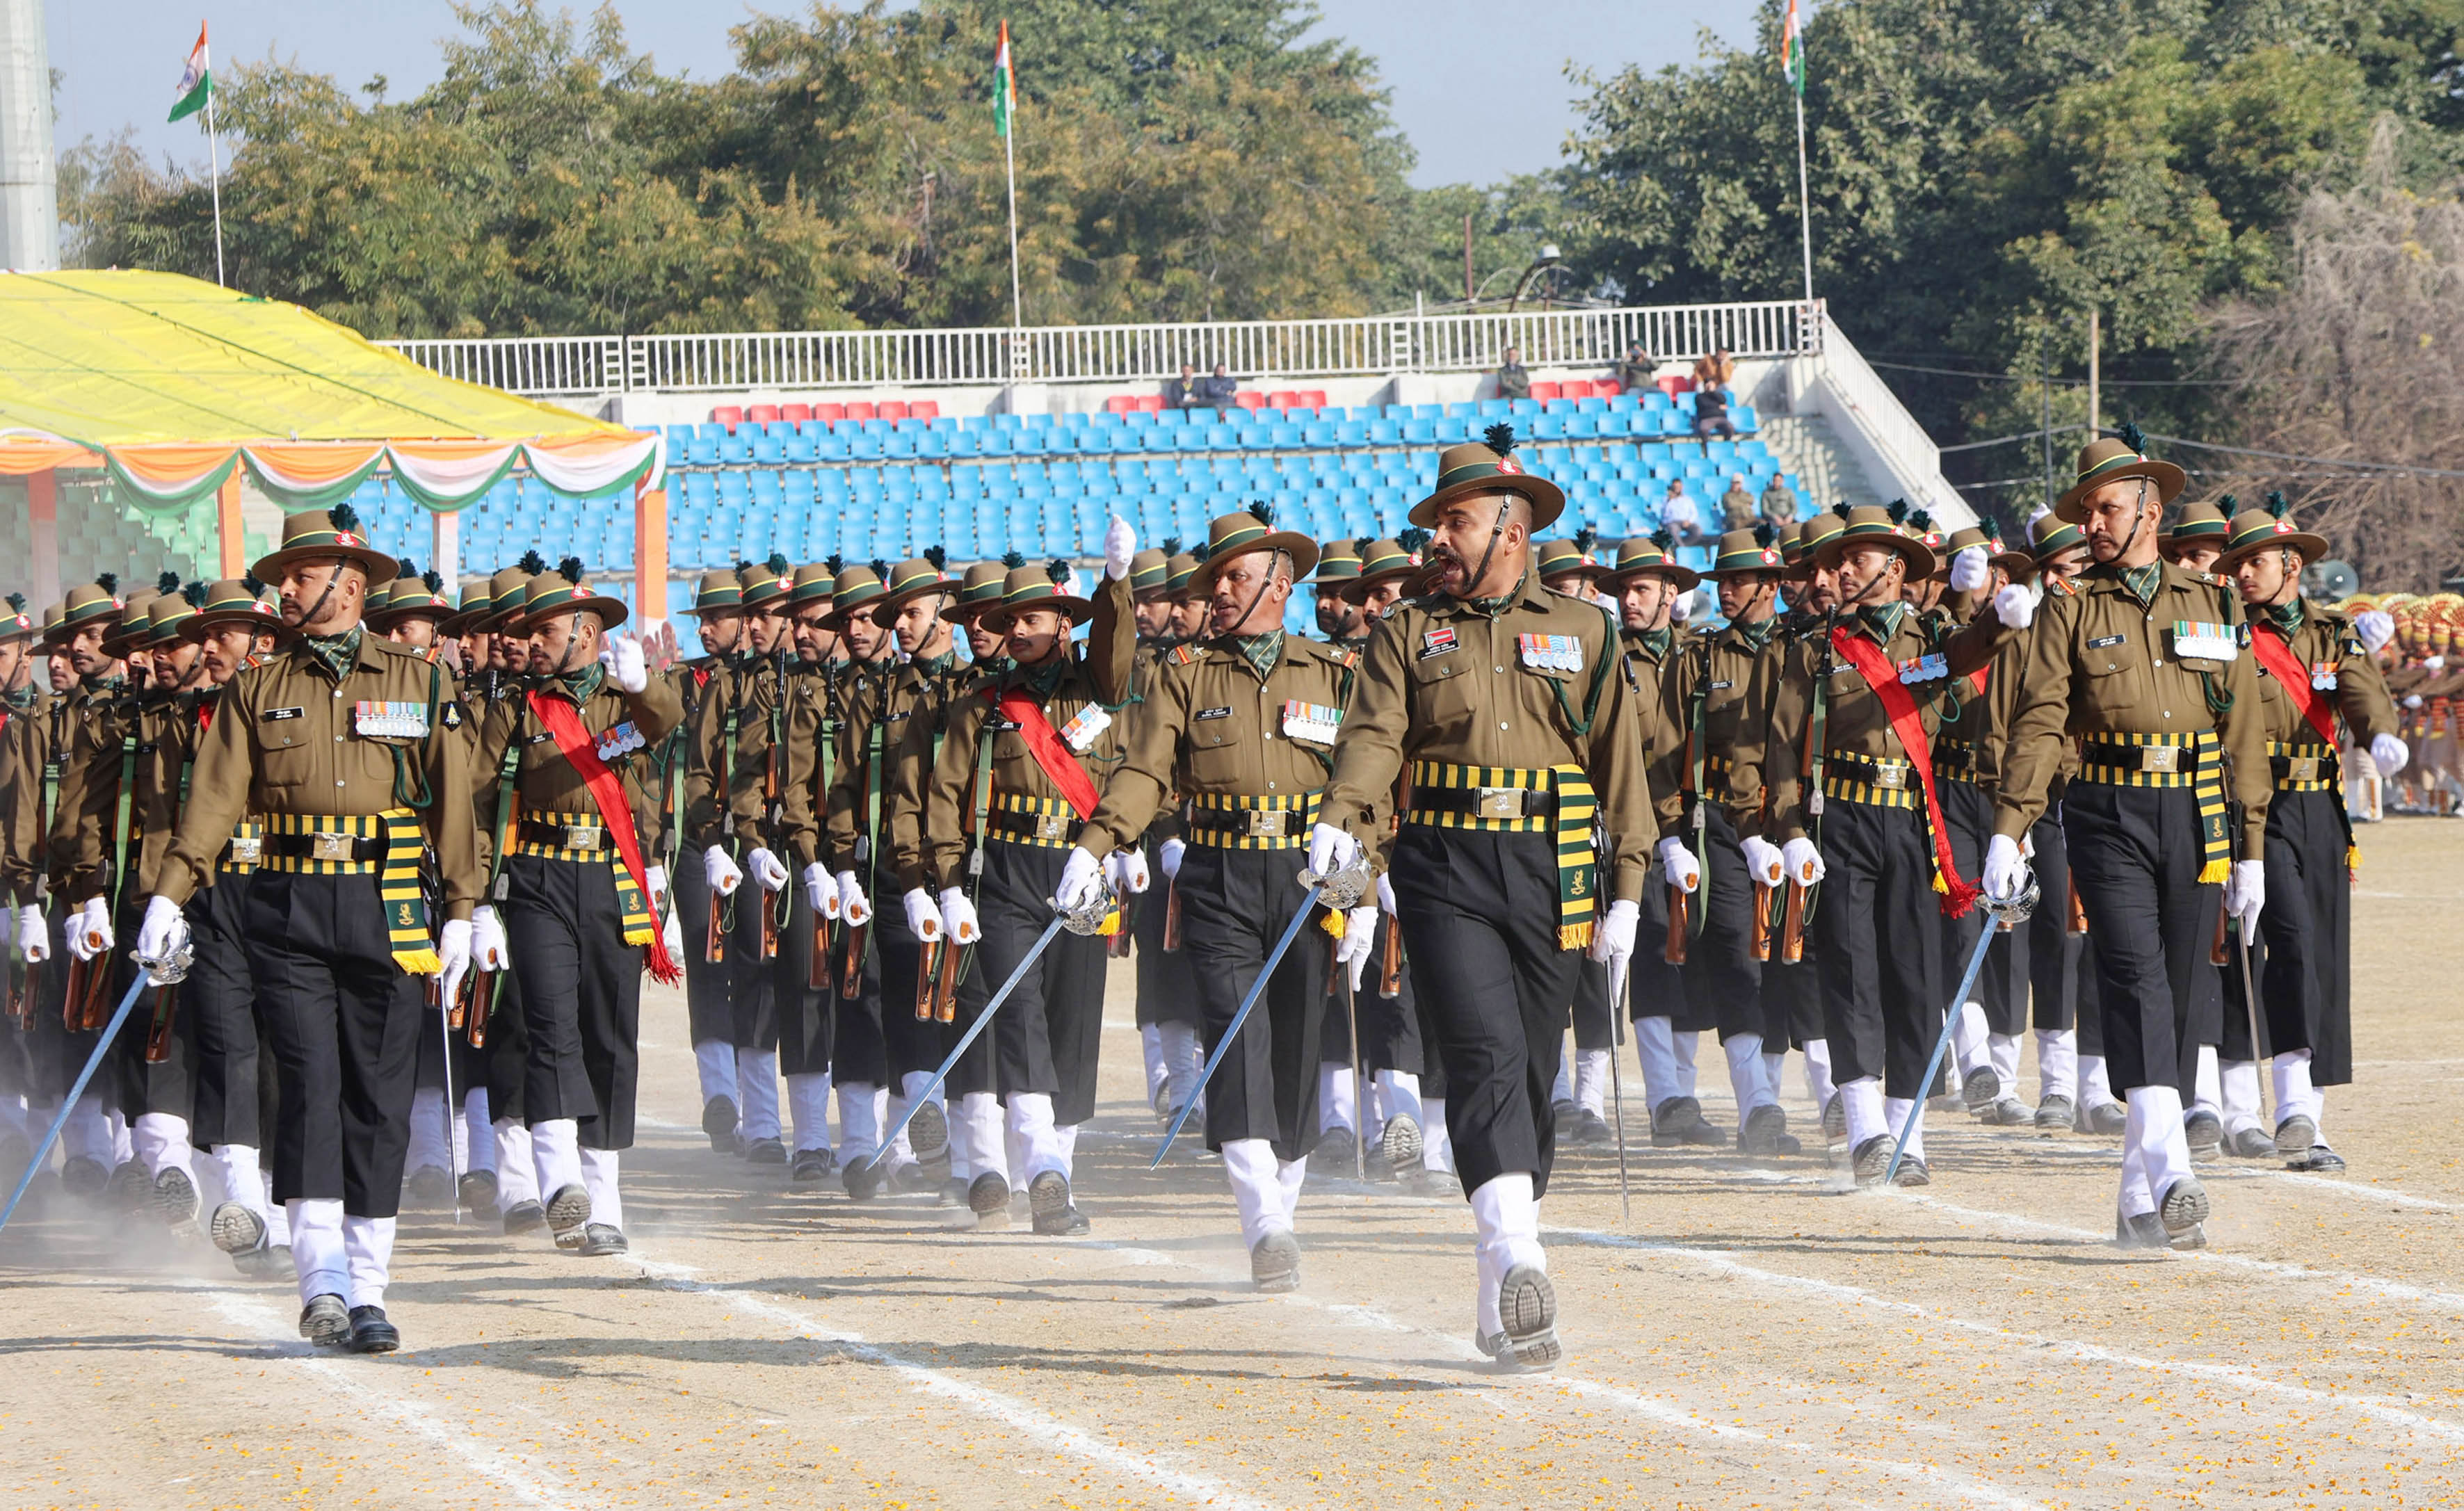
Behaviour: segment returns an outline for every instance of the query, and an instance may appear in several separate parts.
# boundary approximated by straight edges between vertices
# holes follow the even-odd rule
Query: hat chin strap
[[[2135,512],[2133,528],[2115,555],[2117,562],[2129,555],[2147,520],[2148,516],[2145,507],[2147,480],[2144,477],[2139,480],[2139,487],[2134,508]]]
[[[1470,598],[1480,581],[1484,580],[1506,524],[1507,512],[1510,508],[1513,495],[1510,491],[1505,491],[1492,524],[1492,529],[1478,566],[1464,580],[1463,597]]]

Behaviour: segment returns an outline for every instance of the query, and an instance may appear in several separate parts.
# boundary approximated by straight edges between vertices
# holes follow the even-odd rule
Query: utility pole
[[[57,211],[50,72],[42,0],[0,0],[0,267],[28,272],[48,272],[58,268]]]
[[[1468,211],[1463,215],[1463,231],[1464,299],[1467,306],[1472,302],[1475,293],[1472,244],[1472,215]]]
[[[2089,440],[2093,441],[2101,437],[2101,311],[2092,305],[2088,313],[2088,358],[2087,426]]]
[[[2049,510],[2054,506],[2055,487],[2050,367],[2049,355],[2040,358],[2040,392],[2042,407],[2042,459],[2044,481],[2044,507]]]

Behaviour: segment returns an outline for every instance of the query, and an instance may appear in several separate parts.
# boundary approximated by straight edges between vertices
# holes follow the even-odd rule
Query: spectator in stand
[[[1196,378],[1196,370],[1193,364],[1182,362],[1178,376],[1166,383],[1165,402],[1167,407],[1177,409],[1195,407],[1201,402],[1198,396],[1202,385]]]
[[[1724,347],[1694,362],[1692,374],[1697,390],[1715,389],[1725,390],[1732,385],[1735,374],[1735,361],[1728,350]]]
[[[1783,526],[1795,522],[1797,502],[1795,493],[1774,473],[1761,495],[1761,508],[1763,515],[1775,525]]]
[[[1746,488],[1744,478],[1737,474],[1731,474],[1728,487],[1720,501],[1725,530],[1732,532],[1750,531],[1757,519],[1757,502],[1755,496]]]
[[[1680,546],[1701,544],[1705,537],[1699,511],[1691,495],[1685,492],[1683,480],[1671,478],[1667,493],[1661,501],[1659,510],[1661,525],[1669,531]]]
[[[1528,371],[1520,361],[1519,348],[1509,347],[1504,351],[1502,363],[1496,374],[1498,397],[1508,400],[1529,399],[1530,383]]]
[[[1652,388],[1657,363],[1640,341],[1630,343],[1626,357],[1613,367],[1612,376],[1625,391],[1631,392]]]
[[[1219,361],[1213,365],[1211,375],[1200,381],[1198,386],[1199,397],[1198,403],[1215,407],[1219,411],[1235,405],[1237,395],[1237,381],[1228,375],[1225,363]]]
[[[1717,387],[1698,387],[1695,393],[1694,435],[1699,439],[1707,439],[1716,435],[1734,440],[1738,433],[1727,413],[1725,390]]]

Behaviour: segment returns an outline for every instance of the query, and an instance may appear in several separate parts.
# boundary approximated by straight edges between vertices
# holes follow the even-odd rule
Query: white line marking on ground
[[[1018,1398],[958,1380],[749,1291],[690,1278],[696,1272],[690,1266],[648,1260],[636,1253],[628,1261],[646,1276],[675,1291],[708,1297],[716,1303],[760,1314],[791,1327],[807,1339],[831,1345],[854,1358],[893,1370],[917,1389],[970,1409],[1007,1427],[1048,1450],[1069,1455],[1180,1499],[1229,1511],[1276,1511],[1272,1504],[1242,1494],[1221,1480],[1168,1467],[1133,1451],[1109,1443]]]
[[[2455,1212],[2458,1208],[2451,1203],[2413,1195],[2389,1188],[2288,1171],[2261,1172],[2263,1178],[2323,1191],[2353,1199],[2367,1202],[2382,1201],[2399,1206],[2443,1212]]]
[[[438,1422],[430,1409],[384,1387],[384,1366],[349,1363],[318,1355],[312,1346],[297,1338],[293,1325],[275,1309],[251,1298],[220,1290],[208,1293],[216,1310],[229,1321],[286,1346],[283,1354],[343,1393],[356,1397],[501,1485],[526,1504],[556,1510],[605,1503],[593,1499],[579,1499],[537,1478],[515,1458],[472,1438],[466,1431]]]
[[[1663,1243],[1595,1231],[1545,1228],[1546,1237],[1573,1240],[1591,1246],[1679,1257],[1740,1278],[1927,1320],[1947,1327],[2013,1344],[2056,1350],[2080,1361],[2118,1365],[2148,1372],[2176,1374],[2231,1383],[2243,1389],[2320,1405],[2339,1407],[2398,1426],[2453,1441],[2464,1442],[2464,1427],[2412,1411],[2382,1398],[2314,1390],[2236,1367],[2133,1355],[2082,1341],[2017,1331],[1958,1316],[1915,1303],[1894,1300],[1848,1283],[1761,1269],[1722,1252]]]

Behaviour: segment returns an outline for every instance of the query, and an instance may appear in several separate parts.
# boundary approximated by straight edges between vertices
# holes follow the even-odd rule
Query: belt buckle
[[[1287,814],[1282,810],[1250,809],[1246,811],[1246,835],[1251,838],[1286,838]]]
[[[2299,782],[2311,782],[2319,779],[2320,759],[2315,756],[2294,756],[2288,758],[2286,779]]]
[[[1039,813],[1034,815],[1035,836],[1040,841],[1056,842],[1066,838],[1066,821],[1062,815],[1052,813]]]
[[[1525,817],[1526,789],[1511,787],[1485,787],[1478,789],[1478,816],[1483,819],[1499,820],[1513,820]]]
[[[1879,790],[1903,790],[1906,783],[1907,766],[1895,762],[1883,761],[1875,763],[1873,786]]]
[[[564,826],[563,849],[580,851],[595,851],[604,847],[605,827],[597,824],[569,824]]]
[[[229,859],[232,864],[254,865],[260,861],[262,842],[258,837],[235,837],[229,843]]]
[[[353,859],[352,848],[356,836],[341,833],[315,832],[310,835],[310,859],[320,862],[347,862]]]
[[[2142,748],[2141,769],[2145,772],[2171,774],[2179,771],[2180,747],[2168,745],[2149,745]]]

